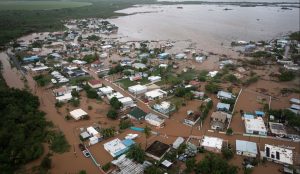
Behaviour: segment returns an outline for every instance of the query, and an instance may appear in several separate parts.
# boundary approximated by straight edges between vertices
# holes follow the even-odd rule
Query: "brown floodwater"
[[[178,5],[143,5],[117,11],[123,13],[132,15],[119,17],[109,20],[120,28],[118,34],[125,40],[191,40],[197,43],[199,48],[220,53],[224,53],[224,51],[228,51],[231,41],[238,40],[269,40],[286,32],[299,30],[299,8],[292,8],[292,10],[283,10],[279,7],[249,7],[210,5],[180,5],[183,9],[177,9]],[[233,10],[224,10],[225,8]],[[224,43],[223,47],[220,43]]]
[[[21,81],[22,76],[18,70],[16,68],[12,67],[9,61],[9,57],[8,56],[5,52],[1,52],[0,55],[0,60],[2,64],[2,73],[7,85],[10,87],[21,89],[25,88],[24,87],[24,84],[22,80]]]

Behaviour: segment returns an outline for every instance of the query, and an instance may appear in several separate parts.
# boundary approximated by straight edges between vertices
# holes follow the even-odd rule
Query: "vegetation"
[[[127,157],[134,160],[135,161],[139,163],[143,163],[145,160],[145,153],[143,149],[142,149],[140,145],[133,145],[127,153]]]
[[[259,79],[260,78],[256,75],[253,76],[249,78],[245,81],[244,80],[243,85],[247,86],[258,81]]]
[[[47,139],[50,144],[50,149],[55,152],[57,153],[61,153],[68,152],[70,148],[70,146],[66,140],[64,134],[62,132],[52,131],[48,133],[47,138]]]
[[[118,115],[118,112],[114,109],[113,108],[109,110],[107,114],[107,117],[111,119],[115,119],[113,120],[117,119]]]
[[[110,104],[114,110],[116,110],[120,109],[123,105],[116,97],[113,97],[112,99],[111,97]]]
[[[234,152],[229,143],[228,147],[226,147],[222,148],[222,153],[223,157],[227,160],[232,159],[234,155]]]
[[[255,58],[259,58],[264,57],[262,58],[267,58],[272,56],[271,53],[264,51],[257,51],[255,52],[250,54],[250,56]]]
[[[110,128],[103,129],[101,130],[101,134],[102,134],[104,139],[107,139],[114,136],[115,134],[116,133],[114,128],[112,127]]]
[[[97,60],[98,60],[98,56],[96,53],[93,55],[85,55],[82,60],[88,63],[89,64]]]
[[[295,32],[291,33],[289,37],[290,37],[291,40],[295,40],[300,41],[300,31]]]
[[[146,149],[147,147],[147,143],[148,139],[151,135],[151,128],[147,126],[144,128],[144,132],[146,139]]]
[[[71,105],[75,107],[78,107],[80,104],[80,100],[77,98],[72,97],[72,99],[70,101]]]
[[[90,41],[96,41],[100,40],[100,37],[95,35],[90,35],[92,36],[88,36],[87,39]]]
[[[34,77],[35,82],[36,81],[38,85],[43,87],[44,86],[45,86],[50,83],[51,79],[50,76],[44,75],[38,75]]]
[[[106,164],[102,166],[102,168],[104,171],[108,171],[110,169],[111,165],[110,161],[109,163]]]
[[[196,163],[196,162],[195,158],[191,158],[187,159],[185,163],[186,167],[185,173],[186,171],[186,173],[190,173],[195,169]]]
[[[127,129],[128,128],[134,125],[133,124],[129,119],[125,120],[120,120],[119,127],[121,130]]]
[[[108,73],[109,75],[119,73],[123,71],[124,70],[124,66],[123,68],[119,63],[117,66],[110,68],[109,72]]]
[[[299,115],[297,115],[288,109],[281,109],[277,110],[270,110],[268,114],[271,115],[273,115],[277,121],[278,120],[281,123],[286,123],[290,126],[293,126],[300,127],[300,119]]]
[[[201,113],[201,120],[205,120],[205,119],[208,115],[209,111],[212,109],[213,105],[213,101],[211,99],[210,101],[206,103],[202,103],[199,109],[199,110]]]
[[[233,133],[233,129],[232,128],[228,128],[226,131],[227,136],[228,135],[232,135]]]
[[[220,87],[217,83],[211,82],[210,82],[205,86],[205,90],[210,93],[217,93],[219,91]]]
[[[218,173],[227,174],[237,174],[238,172],[238,168],[239,167],[228,164],[226,160],[222,159],[221,157],[217,155],[212,153],[208,153],[203,160],[197,163],[195,169],[195,173],[198,174]]]
[[[293,71],[289,71],[285,70],[287,71],[281,71],[281,73],[279,77],[278,77],[280,81],[290,81],[295,79],[296,75]]]
[[[52,162],[52,161],[50,157],[51,157],[51,154],[48,153],[43,159],[39,167],[40,174],[41,173],[47,173],[50,168],[51,170]]]

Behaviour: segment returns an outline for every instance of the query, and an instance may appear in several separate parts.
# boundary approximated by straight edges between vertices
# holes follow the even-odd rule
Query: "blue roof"
[[[240,140],[236,140],[236,150],[238,151],[249,152],[255,154],[257,154],[257,147],[256,143],[247,141]]]
[[[243,115],[245,119],[254,119],[254,115],[250,113],[244,113],[244,115]]]
[[[27,62],[32,61],[39,60],[40,58],[39,57],[35,55],[36,56],[25,57],[24,56],[23,61],[29,61]]]
[[[260,111],[255,111],[255,114],[258,116],[264,116],[266,114],[264,112]]]
[[[223,109],[224,108],[228,110],[230,109],[230,104],[222,103],[220,102],[217,104],[217,108]]]
[[[136,143],[132,140],[130,139],[124,139],[123,141],[122,139],[122,143],[126,146],[129,147],[133,145],[134,144]]]

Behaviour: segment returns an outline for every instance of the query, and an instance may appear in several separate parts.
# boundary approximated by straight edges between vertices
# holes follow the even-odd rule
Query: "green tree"
[[[112,126],[111,128],[102,129],[101,131],[101,135],[102,134],[104,139],[107,139],[114,136],[115,134],[115,130]]]
[[[233,150],[229,147],[231,146],[222,148],[222,154],[225,159],[228,160],[232,158],[233,158],[234,154]]]
[[[205,86],[205,90],[210,93],[217,93],[219,91],[220,87],[219,85],[213,82],[210,82]]]
[[[114,97],[110,100],[110,104],[112,107],[113,108],[116,110],[120,109],[121,108],[123,104],[115,97]]]
[[[111,119],[117,119],[118,115],[118,112],[114,109],[110,109],[107,114],[107,117]]]
[[[127,155],[126,156],[131,159],[132,159],[137,162],[139,163],[143,163],[145,160],[145,153],[143,149],[142,149],[140,145],[133,145],[127,153]]]
[[[120,120],[119,127],[121,130],[127,129],[128,128],[134,125],[133,124],[129,119],[125,120]]]
[[[41,170],[44,171],[49,171],[47,170],[51,169],[52,163],[51,157],[50,159],[51,154],[47,154],[43,159],[40,165]]]
[[[233,129],[232,128],[228,128],[226,131],[227,136],[228,135],[232,135],[233,133]]]
[[[164,174],[164,173],[159,167],[155,165],[152,165],[148,167],[145,169],[145,174]]]
[[[186,172],[189,173],[193,171],[196,165],[196,161],[195,158],[191,158],[187,159],[185,163],[186,167]]]
[[[151,135],[151,128],[147,126],[144,128],[144,132],[146,139],[146,149],[147,147],[147,143],[148,139]]]

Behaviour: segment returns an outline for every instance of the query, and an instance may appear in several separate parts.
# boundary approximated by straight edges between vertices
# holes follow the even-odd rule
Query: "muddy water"
[[[24,84],[22,80],[21,81],[22,76],[19,71],[15,68],[11,67],[11,65],[9,61],[9,58],[5,52],[1,52],[0,55],[0,60],[2,64],[2,73],[7,85],[14,88],[22,89],[24,88]]]
[[[293,10],[281,10],[280,7],[246,7],[230,6],[208,5],[181,5],[184,9],[178,9],[176,5],[146,5],[144,6],[138,6],[118,11],[124,13],[134,15],[125,16],[109,20],[113,23],[119,26],[119,35],[124,37],[123,40],[185,40],[189,39],[198,43],[198,47],[203,48],[208,51],[224,52],[227,48],[220,44],[223,43],[228,46],[232,40],[260,40],[265,39],[267,40],[285,32],[299,30],[299,8],[293,8]],[[233,10],[224,10],[224,8],[228,8]],[[140,13],[142,12],[149,12],[147,13]]]

